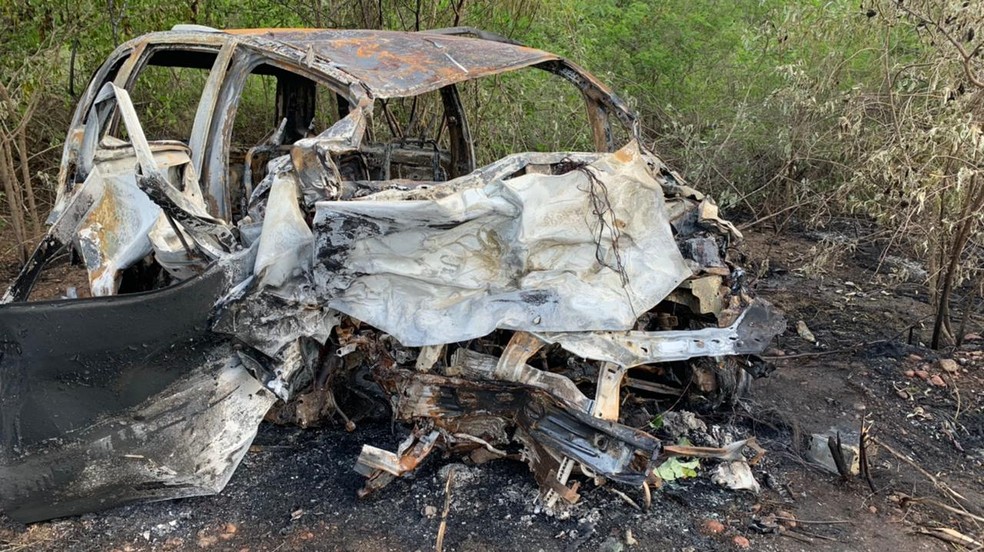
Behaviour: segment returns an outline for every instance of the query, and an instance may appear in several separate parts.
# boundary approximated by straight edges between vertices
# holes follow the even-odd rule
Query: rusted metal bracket
[[[422,436],[412,435],[403,442],[396,453],[391,452],[368,445],[364,445],[355,466],[355,471],[367,477],[367,481],[364,487],[359,492],[359,496],[366,496],[390,483],[395,478],[400,477],[416,469],[433,450],[441,435],[439,431],[432,431]]]
[[[524,363],[534,352],[527,348],[530,339],[535,339],[529,334],[524,334],[529,337],[520,338],[522,345],[511,341],[499,359],[492,356],[465,349],[458,349],[452,356],[451,365],[448,369],[448,375],[459,375],[490,380],[507,381],[528,385],[545,391],[556,397],[565,401],[586,412],[592,408],[592,401],[585,396],[570,379],[562,375],[534,368]],[[517,332],[517,336],[525,332]]]
[[[677,445],[666,445],[662,448],[664,453],[671,456],[680,456],[713,459],[724,461],[744,461],[743,451],[747,448],[753,450],[755,454],[751,459],[747,460],[748,464],[755,465],[767,452],[758,443],[755,437],[733,443],[724,447],[700,447]]]

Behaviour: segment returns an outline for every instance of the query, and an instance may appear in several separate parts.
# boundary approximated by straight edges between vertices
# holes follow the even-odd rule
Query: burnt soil
[[[957,349],[933,351],[923,346],[932,331],[926,299],[919,277],[881,263],[881,247],[858,239],[855,226],[818,232],[775,233],[759,227],[740,248],[757,293],[783,309],[790,323],[777,345],[776,372],[755,382],[750,396],[736,406],[701,416],[708,426],[738,438],[756,436],[768,453],[752,470],[762,488],[760,494],[722,489],[711,481],[713,462],[703,462],[696,478],[665,484],[653,493],[651,507],[644,512],[613,491],[617,489],[637,505],[644,504],[641,490],[582,482],[580,502],[561,515],[546,515],[537,503],[538,490],[525,464],[503,460],[473,467],[451,457],[433,456],[411,477],[398,480],[367,500],[356,498],[363,479],[351,469],[363,442],[394,451],[405,432],[387,423],[361,424],[352,434],[337,426],[303,430],[266,424],[227,488],[219,495],[123,507],[99,513],[23,526],[0,515],[0,552],[27,550],[434,550],[444,505],[447,470],[454,468],[444,549],[457,551],[502,550],[733,550],[746,545],[753,550],[937,550],[960,549],[921,532],[944,527],[984,541],[984,524],[942,508],[923,498],[954,506],[943,485],[965,497],[967,506],[980,516],[984,498],[984,341],[976,337]],[[865,418],[873,436],[913,462],[907,464],[882,446],[874,450],[870,465],[874,493],[861,476],[846,480],[809,464],[803,457],[806,436],[833,428],[856,432]],[[56,274],[47,295],[55,297],[67,287],[85,284]],[[814,344],[797,335],[796,321],[803,321],[817,338]],[[939,358],[956,359],[956,373],[942,370]],[[981,317],[971,316],[968,331],[981,335]],[[778,530],[774,515],[799,519]],[[937,486],[914,465],[936,478]]]

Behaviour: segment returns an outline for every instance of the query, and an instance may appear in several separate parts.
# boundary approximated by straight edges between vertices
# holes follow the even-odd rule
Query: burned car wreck
[[[217,493],[227,484],[264,418],[310,425],[336,419],[352,431],[361,418],[383,412],[410,430],[397,452],[366,445],[356,463],[368,493],[411,471],[438,448],[479,461],[506,456],[528,462],[548,504],[577,501],[577,485],[567,484],[574,470],[626,485],[645,485],[663,454],[689,454],[741,459],[741,448],[699,449],[668,445],[626,420],[626,407],[656,396],[682,396],[714,406],[738,398],[762,366],[757,357],[786,324],[770,306],[751,297],[742,270],[728,259],[729,246],[741,233],[720,216],[712,200],[690,187],[641,143],[634,115],[606,86],[563,58],[472,29],[456,28],[414,33],[332,30],[226,31],[184,25],[123,44],[96,73],[78,106],[66,141],[49,231],[7,291],[0,309],[0,508],[25,523],[135,502]],[[583,99],[591,152],[524,152],[479,166],[459,87],[471,81],[522,70],[539,71],[572,87]],[[194,67],[205,76],[189,134],[150,140],[132,93],[142,71],[154,67]],[[234,144],[237,113],[250,74],[275,81],[275,115],[259,143]],[[28,301],[45,267],[70,257],[82,266],[91,297]],[[398,118],[396,100],[431,96],[431,137],[412,136]],[[412,102],[409,120],[420,120],[423,103]]]

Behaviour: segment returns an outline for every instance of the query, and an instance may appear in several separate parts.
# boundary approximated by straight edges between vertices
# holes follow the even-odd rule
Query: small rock
[[[232,523],[229,523],[225,525],[223,533],[219,535],[219,538],[224,541],[227,541],[233,538],[238,529],[236,525]]]
[[[905,371],[904,374],[906,377],[911,378],[915,377],[916,374],[915,371],[910,369]]]
[[[959,371],[959,367],[956,361],[952,359],[941,359],[938,361],[938,365],[941,370],[948,373],[955,373]]]
[[[924,358],[920,356],[915,354],[909,354],[907,357],[908,360],[914,363],[918,363],[922,361],[923,359]]]
[[[638,540],[634,538],[631,529],[626,529],[625,536],[625,544],[628,546],[634,546],[638,544]]]
[[[916,376],[923,380],[925,380],[929,379],[930,375],[928,371],[924,370],[918,370],[914,372]]]
[[[875,514],[877,514],[878,510],[876,506],[872,505],[868,507],[868,509],[870,513]]]
[[[758,533],[767,534],[777,533],[783,530],[782,526],[780,526],[775,514],[768,514],[757,519],[753,519],[753,523],[749,525],[749,528]]]
[[[750,541],[745,537],[740,535],[736,535],[738,536],[733,537],[732,541],[735,546],[740,549],[749,549],[751,545]]]
[[[606,540],[602,542],[598,549],[599,552],[622,552],[624,548],[623,544],[620,540],[613,536],[609,536]]]
[[[776,514],[777,519],[781,525],[787,528],[795,528],[797,524],[795,516],[790,512],[782,510],[778,510]]]
[[[803,339],[809,342],[814,343],[816,342],[816,338],[807,325],[804,321],[801,320],[796,322],[796,330],[798,335]]]
[[[937,374],[930,377],[929,382],[932,385],[939,387],[946,387],[947,385],[940,375]]]
[[[719,521],[712,519],[707,519],[702,523],[701,528],[702,532],[713,535],[720,534],[724,532],[726,528],[725,528],[724,524]]]
[[[218,537],[212,535],[208,535],[204,530],[198,533],[197,544],[200,548],[208,548],[214,545],[218,542]]]
[[[429,518],[433,518],[436,517],[438,511],[436,507],[431,505],[426,505],[423,510],[423,515]]]
[[[144,539],[148,541],[150,540],[150,531],[145,531],[141,534]]]
[[[980,341],[983,339],[981,335],[976,333],[969,333],[964,336],[964,340],[967,341]]]

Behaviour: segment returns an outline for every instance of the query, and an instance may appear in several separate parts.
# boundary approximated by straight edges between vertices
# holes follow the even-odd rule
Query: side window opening
[[[587,114],[584,96],[579,89],[561,77],[544,70],[530,68],[470,81],[462,85],[462,98],[471,128],[478,165],[486,165],[512,153],[527,152],[595,151],[593,133]],[[522,125],[522,132],[514,131],[517,121]]]
[[[99,176],[112,191],[93,198],[94,204],[76,228],[76,242],[68,258],[71,262],[47,267],[39,281],[56,276],[73,285],[67,287],[66,297],[87,297],[91,292],[99,295],[126,294],[163,288],[177,281],[158,260],[160,242],[145,243],[142,239],[156,230],[156,217],[146,209],[130,209],[130,203],[116,198],[129,198],[127,178],[131,178],[135,157],[127,128],[121,119],[119,101],[92,138],[100,138],[94,150],[88,150],[86,164],[89,168],[102,167]],[[163,46],[149,51],[146,59],[129,80],[127,91],[140,126],[162,173],[171,185],[184,193],[191,161],[187,146],[192,134],[199,105],[218,51],[199,49],[179,49]],[[105,83],[115,80],[127,58],[123,57],[89,85],[88,93],[94,98]],[[79,115],[80,122],[86,121],[94,113],[91,101]],[[42,293],[30,294],[29,299],[58,298]],[[134,155],[129,159],[120,155]]]
[[[128,90],[147,140],[177,140],[187,143],[191,135],[198,106],[206,85],[209,74],[217,55],[216,51],[198,51],[162,49],[155,51],[139,71]],[[126,132],[122,125],[116,124],[109,134],[117,138],[126,139]]]
[[[241,92],[232,127],[229,152],[229,180],[235,219],[239,218],[243,201],[266,175],[267,163],[276,157],[289,153],[291,146],[298,140],[320,134],[339,119],[339,99],[334,90],[302,75],[268,64],[262,64],[255,67],[246,78]]]
[[[248,149],[272,137],[286,119],[281,140],[283,145],[290,145],[302,138],[318,134],[336,122],[339,117],[337,96],[334,91],[306,77],[264,63],[255,68],[247,77],[242,90],[233,127],[232,141],[233,147]]]

